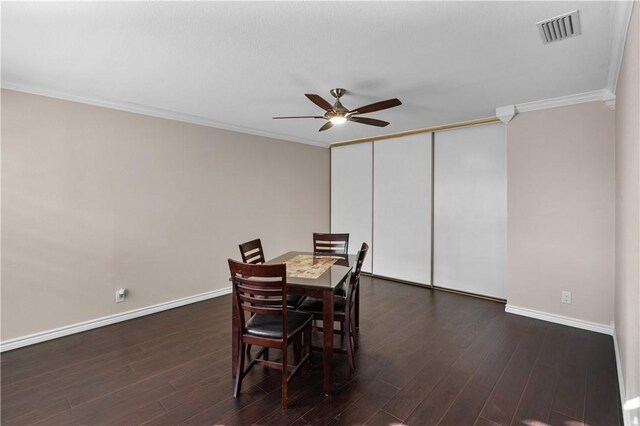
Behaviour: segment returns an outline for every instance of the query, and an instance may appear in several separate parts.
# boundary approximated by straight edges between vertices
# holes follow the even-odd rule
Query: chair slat
[[[234,280],[239,286],[253,287],[273,290],[282,288],[283,284],[282,280],[275,281],[271,280],[258,280],[251,277],[241,276],[236,276]]]
[[[244,302],[256,305],[278,305],[278,306],[282,304],[284,299],[281,297],[276,299],[272,298],[269,299],[252,297],[251,296],[247,296],[239,292],[238,296],[242,302]]]
[[[257,288],[242,288],[238,286],[239,287],[236,287],[238,294],[246,294],[264,296],[268,296],[283,297],[281,296],[282,294],[280,289],[280,291],[268,290],[261,290]]]
[[[282,280],[276,280],[278,281],[270,280],[259,280],[252,277],[246,277],[236,275],[233,280],[238,283],[242,286],[247,286],[251,287],[252,286],[258,288],[282,288]]]
[[[256,254],[256,255],[248,255],[245,263],[256,264],[261,264],[263,263],[261,255]]]
[[[242,305],[242,309],[247,312],[254,314],[278,315],[283,315],[283,311],[281,307],[275,307],[271,308],[265,307],[260,307],[248,305]]]

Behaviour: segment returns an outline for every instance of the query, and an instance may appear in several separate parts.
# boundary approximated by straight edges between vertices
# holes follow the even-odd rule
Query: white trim
[[[507,304],[505,307],[505,312],[537,319],[587,330],[609,335],[613,334],[612,326],[563,316],[521,307],[519,307]]]
[[[624,377],[622,371],[622,367],[621,363],[618,343],[617,336],[615,328],[615,323],[612,327],[613,333],[613,339],[617,371],[619,388],[619,393],[621,404],[624,405],[626,398],[626,389],[624,383]],[[624,406],[622,410],[623,416],[623,424],[628,426],[632,426],[629,410],[624,410]]]
[[[610,50],[611,54],[609,62],[609,67],[606,86],[611,92],[615,94],[624,54],[624,49],[631,18],[634,1],[614,1],[613,36]]]
[[[508,124],[513,118],[517,113],[515,105],[509,105],[505,106],[496,108],[496,117],[500,119],[504,124]]]
[[[616,102],[616,97],[612,92],[607,89],[603,89],[603,101],[606,106],[611,110],[615,110]]]
[[[0,352],[7,351],[53,339],[77,333],[132,319],[170,309],[226,295],[231,293],[231,287],[223,288],[200,294],[170,301],[147,307],[95,319],[50,330],[7,340],[0,343]]]
[[[115,101],[74,95],[62,92],[10,82],[2,81],[1,88],[26,93],[59,99],[106,108],[177,121],[258,136],[327,148],[331,147],[331,143],[326,143],[248,128],[217,122],[203,117],[122,101]],[[514,115],[520,112],[525,112],[596,101],[603,101],[611,109],[615,109],[615,93],[607,88],[593,91],[517,104],[515,104]],[[514,106],[510,105],[496,108],[496,116],[498,116],[498,109],[510,108]]]
[[[605,102],[611,109],[615,108],[615,95],[607,89],[598,90],[570,95],[547,99],[523,103],[517,104],[515,106],[517,112],[526,112],[538,110],[559,107],[589,102],[600,101]]]
[[[305,144],[321,147],[328,148],[330,144],[302,138],[298,138],[276,133],[262,131],[260,130],[218,122],[202,117],[129,102],[109,100],[89,97],[79,96],[67,93],[31,86],[10,82],[2,81],[1,87],[5,89],[70,101],[101,107],[135,113],[155,117],[183,122],[258,136]]]

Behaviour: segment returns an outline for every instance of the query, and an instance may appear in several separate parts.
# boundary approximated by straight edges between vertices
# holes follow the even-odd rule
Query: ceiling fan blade
[[[388,122],[376,119],[369,118],[363,117],[351,117],[350,120],[351,121],[363,124],[371,125],[379,127],[384,127],[390,124]]]
[[[331,121],[327,121],[327,123],[326,123],[318,130],[319,132],[327,130],[333,126],[333,123]]]
[[[322,116],[280,116],[278,117],[271,117],[274,119],[286,119],[303,118],[315,118],[313,119],[325,118]]]
[[[401,101],[396,98],[392,98],[394,99],[390,99],[363,106],[349,112],[356,115],[374,112],[402,105]]]
[[[333,106],[327,101],[318,95],[316,94],[305,94],[306,97],[315,104],[321,108],[326,111],[331,111],[333,110]]]

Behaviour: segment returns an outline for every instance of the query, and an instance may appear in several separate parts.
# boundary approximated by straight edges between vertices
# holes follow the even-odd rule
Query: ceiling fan
[[[378,111],[398,106],[402,104],[397,98],[390,99],[374,103],[350,110],[343,106],[340,99],[347,91],[341,88],[335,88],[330,90],[331,95],[336,99],[333,105],[317,94],[304,94],[309,100],[324,110],[325,114],[321,116],[297,116],[273,117],[273,119],[280,119],[303,118],[324,119],[328,121],[318,131],[324,131],[332,127],[336,124],[341,124],[350,121],[373,126],[382,127],[388,126],[389,122],[365,117],[359,117],[359,115]]]

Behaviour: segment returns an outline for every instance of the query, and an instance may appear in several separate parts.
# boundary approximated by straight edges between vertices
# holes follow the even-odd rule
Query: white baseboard
[[[617,371],[619,388],[619,392],[621,404],[623,407],[626,401],[626,389],[624,383],[624,377],[622,371],[618,342],[614,324],[612,328],[613,330],[613,337],[615,356]],[[624,406],[622,411],[623,415],[623,424],[628,426],[632,426],[629,410],[624,410]]]
[[[89,330],[124,321],[148,315],[162,311],[226,295],[231,293],[231,287],[223,288],[200,294],[170,301],[147,307],[116,314],[58,328],[45,331],[0,342],[0,352],[7,351],[30,345]]]
[[[573,318],[525,308],[515,306],[507,304],[505,307],[505,312],[537,319],[578,328],[605,334],[609,335],[613,335],[613,331],[612,326],[598,323],[591,322]]]

